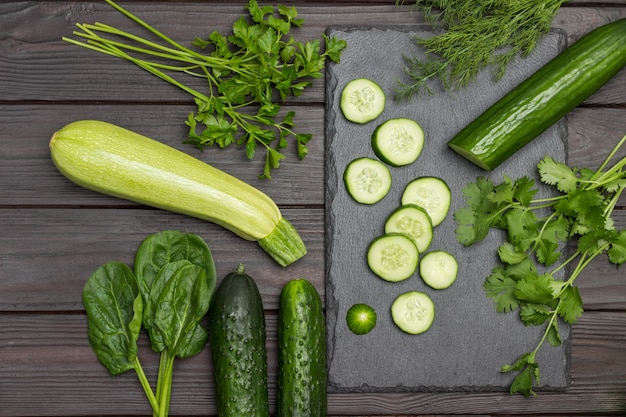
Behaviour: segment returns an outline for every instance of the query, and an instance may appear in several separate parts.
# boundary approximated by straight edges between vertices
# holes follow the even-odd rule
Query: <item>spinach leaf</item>
[[[88,322],[88,335],[90,343],[98,359],[113,376],[136,368],[137,346],[137,341],[141,329],[143,304],[139,292],[135,276],[131,269],[124,263],[114,261],[105,264],[98,268],[87,281],[83,289],[82,298],[87,314]]]
[[[138,249],[135,258],[134,270],[137,277],[144,303],[146,303],[151,290],[152,283],[161,269],[166,265],[181,260],[187,260],[205,269],[210,291],[209,298],[213,295],[216,281],[216,272],[211,252],[208,246],[202,238],[194,234],[173,230],[166,230],[148,236],[142,243]]]

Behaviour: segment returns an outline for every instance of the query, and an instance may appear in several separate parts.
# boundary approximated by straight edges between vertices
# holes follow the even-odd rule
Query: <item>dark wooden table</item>
[[[85,280],[98,266],[113,259],[131,263],[134,250],[148,234],[173,228],[200,234],[213,250],[220,279],[243,261],[259,285],[267,311],[271,396],[274,404],[276,363],[275,341],[277,297],[286,280],[306,276],[324,295],[324,79],[316,80],[312,88],[285,107],[296,112],[299,130],[313,133],[309,154],[302,163],[290,153],[271,182],[257,179],[262,161],[247,162],[238,149],[197,151],[181,142],[186,136],[185,118],[194,109],[187,95],[129,64],[64,43],[60,37],[70,35],[76,23],[100,21],[126,27],[130,23],[104,3],[63,1],[1,1],[0,12],[0,416],[150,415],[150,410],[133,372],[112,378],[97,361],[86,339],[86,321],[80,295]],[[286,270],[275,265],[255,244],[246,242],[212,224],[96,194],[73,185],[56,171],[49,157],[48,142],[53,132],[67,122],[92,118],[106,120],[137,131],[192,154],[260,188],[276,200],[285,215],[301,231],[310,254]],[[564,392],[543,392],[533,399],[501,392],[473,392],[338,394],[329,395],[329,415],[338,415],[626,415],[626,281],[622,272],[603,260],[595,261],[578,281],[587,312],[572,329],[571,386]],[[626,132],[626,71],[622,72],[568,116],[569,163],[595,167]],[[226,32],[243,11],[244,2],[197,1],[123,2],[129,9],[182,43],[215,30]],[[329,24],[418,24],[420,16],[391,1],[295,2],[306,23],[300,38],[318,38]],[[199,356],[177,363],[171,409],[173,415],[215,415],[215,406],[209,354],[207,348]],[[625,0],[572,0],[559,11],[553,25],[566,31],[570,43],[597,26],[626,16]],[[156,360],[143,340],[141,347],[149,377],[154,377]],[[619,227],[626,227],[626,206],[622,200],[614,218]]]

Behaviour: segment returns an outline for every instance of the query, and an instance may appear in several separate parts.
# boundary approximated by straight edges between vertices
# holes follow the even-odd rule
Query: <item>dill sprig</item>
[[[500,79],[505,73],[510,63],[517,57],[525,57],[534,50],[540,38],[549,32],[554,17],[562,4],[569,0],[417,0],[414,6],[417,11],[422,13],[426,21],[435,28],[443,30],[428,38],[416,36],[413,40],[423,51],[426,57],[404,56],[406,81],[398,81],[395,93],[396,99],[405,101],[420,93],[432,93],[431,83],[438,79],[445,90],[453,90],[465,87],[484,69],[493,69],[495,79]]]

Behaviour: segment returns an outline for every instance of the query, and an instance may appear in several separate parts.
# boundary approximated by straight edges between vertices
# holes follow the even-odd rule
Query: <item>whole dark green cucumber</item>
[[[327,409],[326,337],[324,316],[321,298],[313,285],[305,279],[297,279],[288,282],[282,289],[280,297],[278,333],[278,366],[277,417],[325,417]]]
[[[265,321],[262,300],[257,286],[253,279],[245,273],[243,265],[240,265],[237,271],[227,275],[218,286],[214,295],[209,312],[209,336],[216,388],[216,399],[219,417],[269,417],[269,411],[267,378],[267,362]]]
[[[584,36],[567,48],[503,97],[452,138],[448,144],[455,151],[485,170],[492,170],[499,165],[582,102],[602,86],[626,65],[626,19],[622,19],[597,28]]]

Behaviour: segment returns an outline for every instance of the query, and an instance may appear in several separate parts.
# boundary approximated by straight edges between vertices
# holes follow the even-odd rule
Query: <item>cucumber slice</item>
[[[350,121],[360,124],[364,124],[377,118],[384,110],[386,99],[385,93],[377,83],[369,79],[363,78],[358,78],[349,82],[342,91],[340,102],[340,107],[345,118]]]
[[[425,254],[420,261],[419,269],[420,275],[425,283],[434,289],[444,289],[450,287],[456,279],[458,274],[458,263],[453,255],[443,250],[437,250]]]
[[[426,251],[430,245],[433,237],[433,228],[431,220],[426,210],[421,207],[414,204],[408,204],[396,208],[389,216],[385,224],[385,233],[400,233],[405,234],[413,239],[419,252],[422,253]]]
[[[377,127],[372,136],[372,147],[376,155],[384,162],[392,166],[403,166],[408,165],[416,161],[422,151],[424,143],[424,132],[421,126],[413,120],[406,118],[394,118],[388,120]]]
[[[347,312],[346,319],[348,327],[354,334],[361,335],[369,333],[376,325],[377,319],[377,315],[374,309],[370,305],[360,303],[352,306]]]
[[[439,225],[445,218],[449,212],[451,201],[451,192],[449,187],[445,181],[438,177],[427,176],[417,178],[412,181],[406,186],[401,198],[402,205],[411,204],[415,204],[425,209],[430,216],[433,227]]]
[[[412,276],[417,270],[419,258],[419,253],[415,244],[411,238],[406,235],[398,233],[388,233],[374,239],[370,244],[367,253],[367,262],[370,269],[378,276],[386,281],[395,282],[402,281]]]
[[[409,291],[398,296],[392,304],[391,309],[391,314],[393,322],[403,331],[410,334],[419,334],[428,330],[431,326],[434,320],[435,314],[435,307],[430,297],[426,293],[415,291]]]
[[[374,159],[365,157],[361,157],[354,160],[349,163],[344,172],[344,183],[349,194],[356,202],[363,204],[373,204],[381,200],[386,196],[390,189],[392,181],[391,174],[388,167],[383,163]]]

